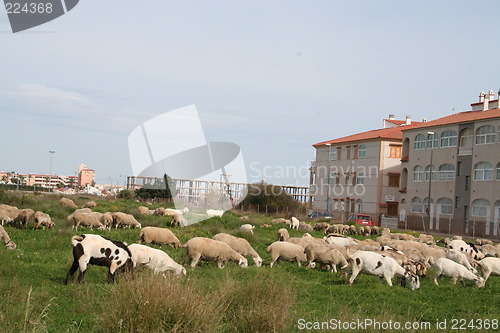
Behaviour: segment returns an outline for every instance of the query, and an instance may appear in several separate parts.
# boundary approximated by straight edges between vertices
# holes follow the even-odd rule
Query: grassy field
[[[187,268],[187,276],[182,278],[153,276],[147,271],[137,271],[132,280],[119,275],[116,285],[105,284],[107,268],[92,266],[87,271],[85,284],[63,284],[72,260],[70,240],[72,235],[86,233],[102,234],[109,238],[132,243],[136,242],[139,230],[92,231],[83,228],[77,232],[72,231],[65,217],[73,210],[59,207],[57,195],[10,194],[0,191],[0,202],[26,208],[45,211],[53,217],[57,227],[50,230],[5,228],[18,247],[16,251],[8,251],[0,245],[0,332],[283,332],[304,331],[305,326],[314,327],[314,323],[329,321],[333,328],[336,320],[351,323],[351,332],[392,332],[398,329],[382,329],[372,326],[358,326],[357,321],[374,320],[380,325],[400,324],[403,329],[406,322],[416,322],[414,328],[399,330],[405,332],[452,331],[452,319],[466,319],[469,326],[471,319],[476,328],[467,327],[466,332],[494,332],[500,329],[477,329],[480,320],[500,320],[500,277],[491,276],[485,288],[479,289],[471,284],[452,286],[449,279],[443,278],[439,287],[433,284],[430,276],[422,279],[421,288],[415,291],[398,286],[390,287],[375,277],[361,275],[351,287],[338,275],[316,269],[307,269],[288,262],[280,262],[271,270],[268,265],[270,259],[264,249],[274,241],[278,225],[268,228],[260,228],[262,224],[270,222],[272,217],[250,215],[250,221],[243,221],[231,211],[220,218],[214,218],[188,227],[171,229],[183,243],[195,236],[211,237],[219,231],[241,236],[238,229],[243,222],[256,225],[255,234],[245,236],[265,261],[260,269],[253,266],[243,269],[229,262],[222,271],[212,262],[201,262],[195,269]],[[96,211],[124,211],[135,215],[143,226],[169,226],[170,217],[140,216],[136,208],[141,204],[134,201],[99,200]],[[182,265],[188,262],[185,249],[161,248]],[[90,198],[75,196],[74,200],[80,206]],[[445,330],[436,330],[436,322],[447,321]],[[290,231],[291,236],[300,236],[302,232]],[[319,238],[320,233],[312,233]]]

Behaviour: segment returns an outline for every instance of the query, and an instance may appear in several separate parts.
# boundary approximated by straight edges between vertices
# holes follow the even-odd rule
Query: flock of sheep
[[[417,238],[407,233],[391,233],[389,229],[368,226],[360,227],[339,224],[317,223],[313,226],[292,217],[289,221],[283,218],[272,220],[271,224],[286,224],[289,229],[306,231],[302,237],[290,237],[287,227],[278,229],[275,241],[265,251],[271,255],[270,268],[279,260],[292,261],[310,268],[321,266],[335,273],[339,267],[348,284],[352,284],[359,274],[365,274],[383,277],[391,287],[395,275],[403,286],[406,282],[412,290],[420,288],[420,278],[426,276],[428,268],[433,267],[435,272],[434,281],[437,286],[442,276],[452,278],[453,285],[458,281],[471,281],[482,288],[491,274],[500,275],[500,245],[487,240],[477,240],[476,244],[468,243],[458,237],[441,239],[445,247],[437,246],[433,236],[422,234]],[[73,263],[67,275],[66,283],[70,281],[76,270],[80,271],[78,280],[82,282],[88,265],[101,265],[109,268],[108,281],[112,282],[117,271],[130,270],[138,266],[144,266],[160,274],[170,270],[179,275],[186,275],[186,269],[177,263],[165,252],[142,244],[165,244],[175,248],[186,248],[190,266],[195,267],[200,260],[215,261],[221,270],[229,260],[243,268],[249,267],[247,257],[251,258],[256,267],[262,266],[263,260],[246,239],[223,233],[216,234],[213,238],[195,237],[182,244],[170,229],[155,227],[142,227],[133,215],[120,212],[97,213],[90,209],[95,207],[95,202],[88,202],[83,209],[77,209],[67,217],[76,231],[81,226],[106,230],[119,227],[140,228],[138,243],[129,245],[97,235],[87,234],[72,237]],[[0,204],[0,223],[17,223],[21,228],[26,226],[30,218],[34,218],[34,229],[54,226],[47,214]],[[151,211],[142,205],[138,210],[145,215],[170,215],[174,226],[184,226],[188,224],[184,216],[189,209],[179,210],[160,208]],[[2,226],[0,234],[10,249],[15,247]],[[255,227],[248,223],[240,225],[242,231],[252,233]],[[71,200],[64,198],[60,200],[61,205],[77,208]],[[312,237],[309,231],[321,231],[326,235],[322,238]],[[350,237],[357,234],[366,237],[376,235],[375,240],[368,238],[361,240]],[[206,213],[210,216],[222,216],[223,211],[214,210]],[[243,221],[249,217],[240,217]],[[271,227],[265,224],[261,227]]]

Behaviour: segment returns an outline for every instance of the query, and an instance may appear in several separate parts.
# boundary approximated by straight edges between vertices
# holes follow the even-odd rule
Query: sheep
[[[183,214],[177,214],[177,213],[173,215],[172,214],[172,218],[171,225],[175,227],[175,226],[179,226],[184,227],[188,225],[188,221],[181,215]]]
[[[8,250],[15,250],[17,246],[16,245],[10,238],[8,234],[3,227],[4,226],[0,226],[0,240],[3,240],[5,242],[7,251]]]
[[[208,209],[207,211],[206,209],[206,214],[210,217],[221,217],[224,213],[226,211],[222,210]]]
[[[82,207],[87,208],[95,208],[97,206],[96,202],[92,201],[88,201],[90,202],[84,203],[86,204]]]
[[[173,248],[178,248],[181,244],[178,238],[169,229],[156,227],[144,227],[139,235],[138,242],[140,245],[143,241],[148,244],[151,243],[161,244],[159,245],[165,244]]]
[[[132,255],[126,244],[121,242],[108,239],[98,235],[88,234],[84,234],[79,236],[72,236],[71,243],[73,247],[73,262],[71,267],[66,276],[66,285],[70,282],[75,272],[79,269],[78,282],[83,283],[88,264],[109,267],[107,279],[108,283],[114,282],[115,273],[118,271],[130,271],[133,267]]]
[[[133,215],[124,213],[122,212],[114,212],[116,213],[112,213],[112,214],[114,221],[114,225],[116,229],[121,225],[128,226],[128,228],[132,228],[131,227],[140,229],[142,227],[140,223],[137,221]]]
[[[285,242],[287,242],[302,246],[305,249],[309,244],[314,243],[322,244],[326,244],[325,240],[320,238],[316,238],[309,235],[308,236],[302,237],[296,237],[290,238]]]
[[[165,214],[165,208],[161,207],[157,208],[154,211],[154,215],[160,216],[164,216]]]
[[[369,237],[371,234],[372,230],[370,226],[362,226],[364,227],[359,229],[362,230],[363,230],[363,234],[365,237]]]
[[[287,242],[283,242],[277,241],[268,246],[266,250],[267,253],[270,253],[271,257],[271,261],[270,265],[271,269],[277,260],[281,259],[289,261],[296,261],[299,267],[301,266],[301,262],[306,262],[307,260],[306,256],[304,252],[304,248],[300,245]]]
[[[77,208],[78,208],[76,204],[70,199],[66,198],[62,198],[59,200],[59,204],[64,207]]]
[[[240,230],[244,232],[248,232],[252,234],[253,234],[253,229],[256,227],[250,224],[244,224],[240,226]]]
[[[318,231],[323,231],[329,228],[331,226],[328,223],[324,222],[319,222],[321,223],[316,223],[313,228],[313,230]]]
[[[481,252],[484,253],[485,256],[498,257],[500,258],[500,245],[498,244],[495,246],[488,244],[484,244],[486,245],[481,246]]]
[[[447,258],[438,258],[433,266],[435,272],[434,283],[439,286],[438,280],[441,276],[452,277],[452,284],[455,285],[457,280],[460,280],[463,285],[465,285],[464,280],[473,281],[478,288],[484,287],[484,279],[481,277],[479,277],[470,271],[464,266],[453,261]]]
[[[249,217],[247,216],[241,216],[240,219],[243,220],[249,220]]]
[[[480,259],[484,258],[484,254],[480,251],[478,251],[474,244],[470,243],[466,243],[465,241],[457,239],[455,239],[450,241],[447,245],[450,249],[456,249],[467,254],[476,260],[480,260]]]
[[[383,228],[381,232],[380,233],[381,236],[387,236],[391,234],[391,232],[389,228]]]
[[[326,234],[335,233],[340,235],[341,234],[343,229],[341,224],[334,224],[323,230],[323,233]]]
[[[286,228],[282,228],[277,231],[277,240],[280,241],[287,241],[290,237],[287,229]]]
[[[5,223],[9,224],[11,223],[15,220],[9,216],[2,211],[0,211],[0,220],[2,227],[4,224]]]
[[[495,275],[500,275],[500,258],[491,257],[487,257],[477,262],[479,263],[478,264],[481,269],[485,284],[491,273]]]
[[[409,284],[411,289],[415,290],[420,288],[420,280],[417,276],[407,271],[396,262],[393,258],[376,253],[367,251],[357,251],[349,261],[353,273],[348,281],[349,286],[353,283],[358,274],[362,273],[370,275],[380,276],[384,277],[389,286],[392,286],[392,278],[395,276],[399,276],[404,277]]]
[[[154,215],[152,214],[156,211],[153,210],[149,210],[149,208],[144,206],[139,206],[138,209],[139,212],[144,215]]]
[[[285,223],[286,219],[282,218],[276,218],[278,219],[274,219],[269,223],[274,224]]]
[[[489,245],[494,245],[493,241],[486,239],[476,239],[475,243],[477,244],[475,245],[479,245],[479,246],[488,244]]]
[[[0,213],[9,217],[13,220],[15,220],[19,214],[20,211],[17,207],[4,204],[0,204]]]
[[[212,261],[217,261],[218,268],[223,269],[227,261],[231,261],[234,262],[243,268],[249,267],[247,259],[233,249],[227,244],[223,242],[203,237],[194,237],[185,244],[181,246],[187,248],[187,254],[190,260],[190,266],[194,268],[200,259]]]
[[[53,227],[55,225],[52,221],[49,215],[44,213],[40,211],[37,211],[34,215],[34,219],[35,221],[33,230],[34,229],[38,229],[41,225],[43,229],[44,229],[46,225],[49,229]]]
[[[105,228],[104,226],[97,217],[91,214],[87,213],[79,213],[73,215],[73,225],[72,229],[77,230],[80,225],[88,227],[92,230],[95,227],[99,229],[100,230],[104,230]]]
[[[33,217],[35,212],[31,209],[21,209],[19,212],[19,213],[16,220],[19,224],[20,229],[21,228],[26,227],[30,219],[31,220]]]
[[[351,225],[350,227],[349,225],[349,229],[348,234],[351,235],[356,235],[357,232],[356,227],[355,225]]]
[[[291,229],[295,229],[298,230],[300,222],[299,221],[296,217],[291,217],[290,222],[291,220]]]
[[[378,226],[371,226],[371,235],[378,235],[380,234],[380,230]]]
[[[356,244],[356,242],[353,238],[349,237],[338,237],[330,234],[330,235],[327,236],[323,238],[328,244],[333,244],[341,246],[345,246],[354,245]]]
[[[455,262],[464,266],[470,271],[475,274],[477,274],[477,270],[473,267],[471,265],[469,261],[464,253],[458,250],[454,249],[450,249],[446,254],[446,258],[447,258]]]
[[[420,234],[418,238],[417,237],[417,241],[430,245],[436,245],[436,243],[434,238],[432,235],[424,234]]]
[[[307,223],[303,222],[300,222],[299,225],[299,230],[308,231],[313,231],[313,229],[311,225]]]
[[[212,238],[215,240],[221,241],[227,244],[234,250],[240,254],[245,257],[249,255],[252,259],[256,267],[260,267],[263,261],[261,257],[257,253],[246,239],[237,237],[224,233],[219,233]]]
[[[382,246],[379,251],[374,251],[374,252],[391,257],[400,265],[404,268],[420,277],[425,277],[427,274],[427,270],[428,266],[422,261],[417,261],[412,259],[404,253],[389,246]]]
[[[341,265],[342,270],[348,267],[348,263],[345,257],[341,252],[334,248],[330,247],[326,245],[316,244],[310,244],[305,248],[304,253],[306,254],[307,262],[306,266],[310,267],[313,262],[315,262],[326,265],[330,265],[330,271],[336,273],[337,271],[336,265]]]
[[[100,221],[107,230],[110,230],[113,224],[114,219],[112,213],[108,212],[107,212],[103,214],[100,220]]]
[[[128,247],[132,255],[132,259],[134,267],[138,265],[144,265],[149,269],[153,270],[154,274],[162,273],[165,277],[164,271],[173,271],[177,275],[186,275],[186,269],[182,266],[175,262],[168,254],[161,250],[148,247],[149,246],[138,244],[132,244],[128,246]]]

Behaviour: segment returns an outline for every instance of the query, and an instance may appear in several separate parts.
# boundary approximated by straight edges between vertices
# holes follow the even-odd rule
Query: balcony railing
[[[459,156],[463,156],[472,155],[472,147],[468,146],[463,146],[465,147],[459,147],[458,154]]]

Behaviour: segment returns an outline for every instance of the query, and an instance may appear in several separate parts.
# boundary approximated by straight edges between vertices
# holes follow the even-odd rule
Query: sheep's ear
[[[127,242],[123,242],[124,245],[127,246],[128,246],[128,243]]]

